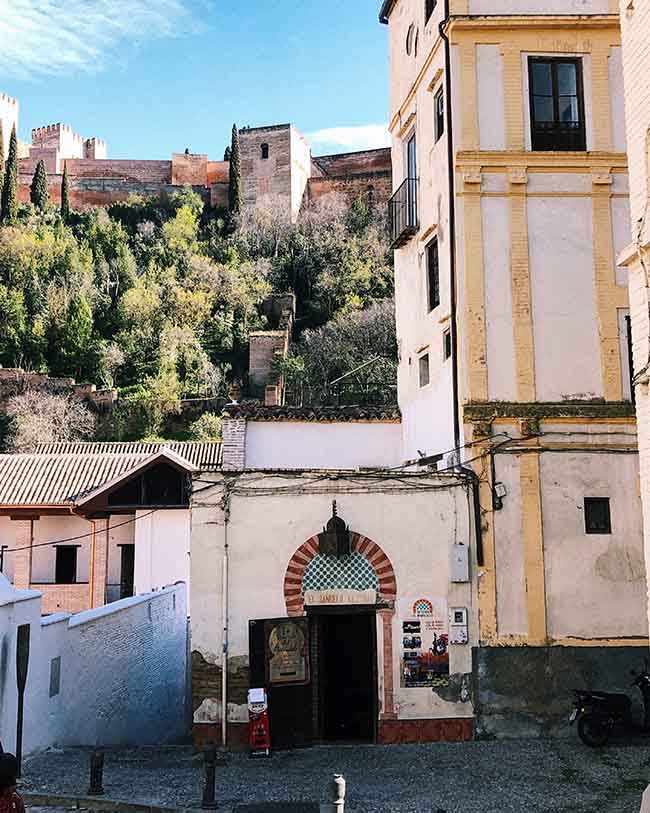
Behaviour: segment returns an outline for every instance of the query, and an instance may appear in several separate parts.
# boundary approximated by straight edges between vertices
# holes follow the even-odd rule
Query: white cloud
[[[101,68],[103,56],[120,44],[141,42],[153,38],[172,36],[183,26],[190,22],[190,15],[185,0],[0,0],[0,74],[19,78]]]
[[[307,137],[312,144],[319,149],[338,149],[342,151],[356,151],[390,146],[390,136],[386,124],[373,124],[369,125],[326,128],[310,133]]]

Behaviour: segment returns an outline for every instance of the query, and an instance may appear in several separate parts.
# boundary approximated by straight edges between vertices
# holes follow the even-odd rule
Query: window
[[[586,145],[582,69],[582,59],[564,58],[529,57],[529,73],[532,149],[539,151],[556,151],[561,150],[582,151],[586,150]]]
[[[78,546],[66,545],[59,545],[54,547],[56,552],[55,569],[55,582],[58,584],[74,584],[77,580],[77,550]]]
[[[635,403],[634,371],[633,352],[631,321],[631,317],[629,313],[624,315],[624,324],[625,328],[624,337],[624,346],[626,351],[625,360],[627,364],[627,372],[629,380],[629,396],[632,403]]]
[[[436,93],[434,97],[435,132],[435,141],[437,142],[444,133],[445,124],[444,105],[444,94],[442,86]]]
[[[439,258],[438,239],[436,237],[427,245],[426,252],[428,287],[428,299],[429,311],[432,311],[439,306],[440,302],[439,271]]]
[[[409,27],[407,32],[406,43],[406,52],[408,56],[412,54],[415,36],[415,27],[413,23]]]
[[[264,161],[265,160],[269,158],[269,146],[267,143],[263,143],[262,145],[261,143],[261,157]]]
[[[451,357],[452,353],[451,328],[446,328],[443,333],[443,360],[446,361]]]
[[[437,4],[437,0],[425,0],[425,24],[427,23],[431,16]]]
[[[585,533],[590,534],[611,534],[610,501],[608,497],[584,497],[584,504],[585,526]]]
[[[429,354],[427,353],[419,357],[419,386],[422,387],[427,386],[430,382]]]

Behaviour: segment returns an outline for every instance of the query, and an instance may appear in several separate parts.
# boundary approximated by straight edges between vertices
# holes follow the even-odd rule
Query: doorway
[[[135,544],[124,544],[120,546],[121,550],[120,577],[120,599],[133,596],[134,592],[134,576],[135,554]]]
[[[376,614],[359,612],[351,614],[335,613],[320,614],[313,619],[318,627],[318,652],[317,667],[319,740],[330,741],[374,742],[376,738],[377,706]]]

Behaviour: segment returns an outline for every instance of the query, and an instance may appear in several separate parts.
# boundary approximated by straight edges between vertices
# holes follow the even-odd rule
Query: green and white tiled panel
[[[356,551],[340,558],[318,554],[311,560],[304,573],[302,584],[303,595],[306,590],[345,589],[362,590],[373,589],[378,590],[379,584],[377,576],[374,570],[367,560],[358,552]]]

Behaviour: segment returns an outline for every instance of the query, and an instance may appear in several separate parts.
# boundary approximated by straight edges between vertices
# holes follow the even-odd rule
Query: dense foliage
[[[119,405],[106,432],[117,438],[160,433],[168,416],[179,412],[182,398],[224,395],[233,377],[244,379],[247,365],[247,342],[250,331],[268,326],[261,303],[273,292],[295,291],[297,302],[297,327],[301,333],[365,308],[392,295],[392,276],[383,222],[362,200],[350,205],[337,198],[307,208],[298,223],[292,223],[285,211],[259,210],[240,218],[209,207],[188,187],[163,200],[135,198],[104,208],[78,212],[23,205],[18,210],[15,222],[0,226],[0,364],[88,381],[120,389]],[[356,362],[358,349],[348,357]],[[300,345],[308,354],[309,343]]]

